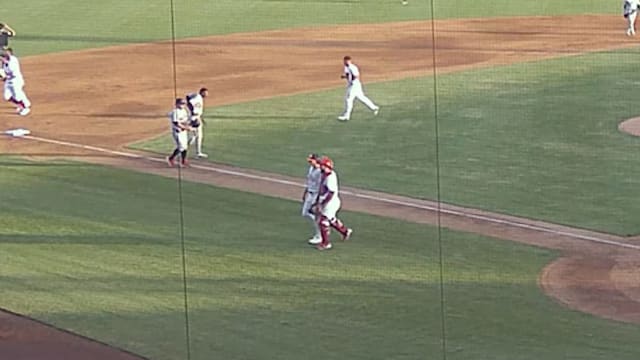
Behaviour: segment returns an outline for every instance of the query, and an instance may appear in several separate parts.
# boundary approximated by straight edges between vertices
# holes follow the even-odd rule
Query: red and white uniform
[[[24,108],[30,108],[31,103],[24,91],[25,81],[21,69],[20,63],[17,57],[13,55],[9,55],[8,60],[3,59],[3,70],[6,76],[6,79],[4,83],[4,99],[7,101],[12,101],[21,105],[20,106]]]
[[[323,216],[331,222],[336,219],[336,215],[341,206],[341,201],[339,197],[338,177],[336,172],[332,171],[331,173],[327,174],[323,177],[322,187],[320,197],[320,203],[324,204],[320,210],[322,216]],[[330,200],[326,201],[329,196],[331,196]]]
[[[177,147],[180,151],[184,151],[188,149],[189,137],[188,130],[184,130],[178,125],[180,124],[184,126],[189,126],[190,120],[188,109],[176,108],[168,114],[168,116],[171,122],[171,128],[172,136]]]
[[[353,111],[354,101],[357,99],[363,103],[371,110],[375,112],[380,108],[364,94],[363,87],[360,78],[360,72],[358,67],[354,63],[350,63],[344,66],[344,74],[347,81],[347,88],[345,96],[345,107],[344,112],[340,117],[341,120],[349,120]]]

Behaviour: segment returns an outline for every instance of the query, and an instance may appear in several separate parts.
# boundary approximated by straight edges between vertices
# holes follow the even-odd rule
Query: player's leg
[[[174,141],[176,147],[175,148],[171,155],[169,155],[166,159],[169,166],[173,167],[175,164],[175,160],[176,158],[181,152],[178,136],[178,134],[174,131],[172,131],[172,137]]]
[[[348,86],[345,96],[345,100],[344,111],[342,115],[337,119],[341,120],[349,120],[351,116],[353,109],[355,98],[355,93],[352,86],[350,86],[349,88]]]
[[[196,129],[196,139],[195,143],[196,143],[197,156],[205,158],[209,156],[208,155],[202,151],[203,141],[203,132],[204,134],[202,122]]]
[[[19,114],[23,116],[28,115],[30,112],[31,103],[26,94],[24,90],[23,84],[18,83],[13,85],[13,92],[14,96],[13,97],[20,108]]]
[[[320,250],[331,249],[332,246],[330,240],[330,221],[326,216],[322,215],[318,219],[318,225],[320,232],[321,242],[316,246]]]
[[[362,86],[358,86],[358,87],[355,92],[355,97],[364,104],[371,110],[375,112],[380,108],[371,100],[366,96],[363,90]]]
[[[636,32],[635,25],[636,20],[637,16],[637,11],[629,15],[628,19],[629,21],[629,27],[630,35],[633,36],[634,36]]]
[[[344,224],[337,216],[341,206],[341,202],[339,198],[334,198],[330,203],[331,207],[328,209],[327,214],[333,216],[328,217],[331,227],[333,228],[341,234],[343,240],[348,240],[350,236],[353,231],[346,226]]]
[[[18,104],[14,97],[14,93],[13,88],[9,80],[4,82],[4,87],[3,96],[5,100],[6,101],[11,102],[17,105]]]
[[[341,205],[339,198],[335,197],[327,203],[321,211],[321,214],[319,224],[321,239],[322,240],[318,247],[319,250],[330,249],[332,246],[330,240],[330,228],[332,227],[337,228],[333,225],[337,220],[336,215]],[[345,236],[343,233],[343,237]],[[345,232],[346,235],[346,229]]]
[[[183,166],[187,166],[188,164],[187,156],[189,143],[189,131],[182,131],[178,133],[178,140],[181,159],[181,165]]]
[[[313,210],[312,208],[316,201],[316,195],[308,192],[303,203],[302,210],[302,216],[310,220],[313,225],[314,235],[311,239],[308,240],[309,244],[317,244],[321,242],[320,231],[316,215],[312,212]]]

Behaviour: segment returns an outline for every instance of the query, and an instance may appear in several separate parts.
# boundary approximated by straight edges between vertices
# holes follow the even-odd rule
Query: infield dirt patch
[[[178,96],[206,84],[213,93],[208,105],[219,105],[341,86],[341,57],[348,53],[355,57],[363,70],[364,83],[439,73],[633,46],[638,44],[624,36],[624,25],[618,16],[589,16],[480,19],[436,21],[435,63],[430,21],[297,29],[181,40],[176,43]],[[34,103],[34,111],[29,118],[18,118],[8,106],[0,109],[3,128],[28,127],[36,136],[117,150],[129,143],[167,132],[169,124],[164,114],[171,109],[174,96],[171,42],[158,42],[61,53],[22,59],[28,91]],[[610,279],[628,278],[628,269],[616,260],[625,256],[625,264],[636,262],[640,252],[581,240],[570,234],[582,234],[586,231],[562,227],[556,232],[541,232],[533,227],[513,226],[517,222],[555,229],[556,225],[515,218],[500,224],[466,216],[441,214],[442,224],[450,228],[561,250],[565,257],[546,268],[540,282],[546,291],[571,307],[616,320],[638,321],[637,283]],[[27,156],[65,157],[174,177],[177,172],[151,161],[113,156],[98,156],[91,150],[22,139],[1,138],[0,152]],[[438,223],[437,211],[407,205],[401,203],[425,203],[418,200],[396,197],[399,203],[380,203],[375,197],[392,195],[371,193],[371,197],[345,196],[346,209],[432,224]],[[299,188],[288,184],[279,184],[197,169],[182,172],[186,179],[291,199],[299,199]],[[30,331],[16,329],[0,339],[0,354],[6,345],[27,344],[34,352],[23,358],[17,346],[13,359],[46,358],[56,349],[48,342],[28,341]],[[469,209],[459,209],[463,212],[498,219],[507,217]],[[629,240],[605,234],[588,233],[594,237],[625,243]],[[566,275],[593,271],[592,282]],[[608,304],[611,299],[621,301],[613,311]],[[65,359],[92,358],[88,355]],[[287,178],[266,173],[271,178]]]

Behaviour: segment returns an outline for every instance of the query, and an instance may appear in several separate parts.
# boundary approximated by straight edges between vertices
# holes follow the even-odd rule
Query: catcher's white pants
[[[4,84],[4,99],[7,101],[13,99],[18,102],[22,102],[28,109],[31,105],[31,103],[24,91],[24,80],[12,79],[10,80],[6,80]]]
[[[342,116],[350,119],[353,110],[354,102],[357,99],[367,106],[370,110],[374,111],[378,108],[375,103],[371,100],[365,95],[363,90],[362,83],[358,80],[357,80],[347,87],[345,98],[345,107],[344,112]]]
[[[179,151],[184,151],[188,149],[189,138],[188,131],[185,130],[177,131],[174,130],[172,133],[175,144]]]
[[[321,214],[331,222],[333,222],[336,218],[337,213],[340,209],[341,205],[341,201],[339,197],[338,196],[334,196],[324,207],[325,208],[321,209]]]
[[[634,35],[635,35],[635,23],[637,16],[637,11],[634,12],[628,15],[627,19],[628,23],[627,35],[631,36]]]

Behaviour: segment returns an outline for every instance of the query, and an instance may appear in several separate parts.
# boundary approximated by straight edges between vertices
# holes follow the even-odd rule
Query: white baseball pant
[[[353,109],[354,105],[354,101],[357,99],[367,106],[370,110],[374,111],[378,108],[376,104],[365,95],[360,81],[356,81],[347,87],[345,98],[345,107],[344,112],[342,116],[350,119]]]
[[[28,109],[31,105],[31,103],[24,91],[24,80],[12,79],[10,80],[6,80],[4,84],[4,99],[7,101],[13,99],[17,102],[22,102]]]

